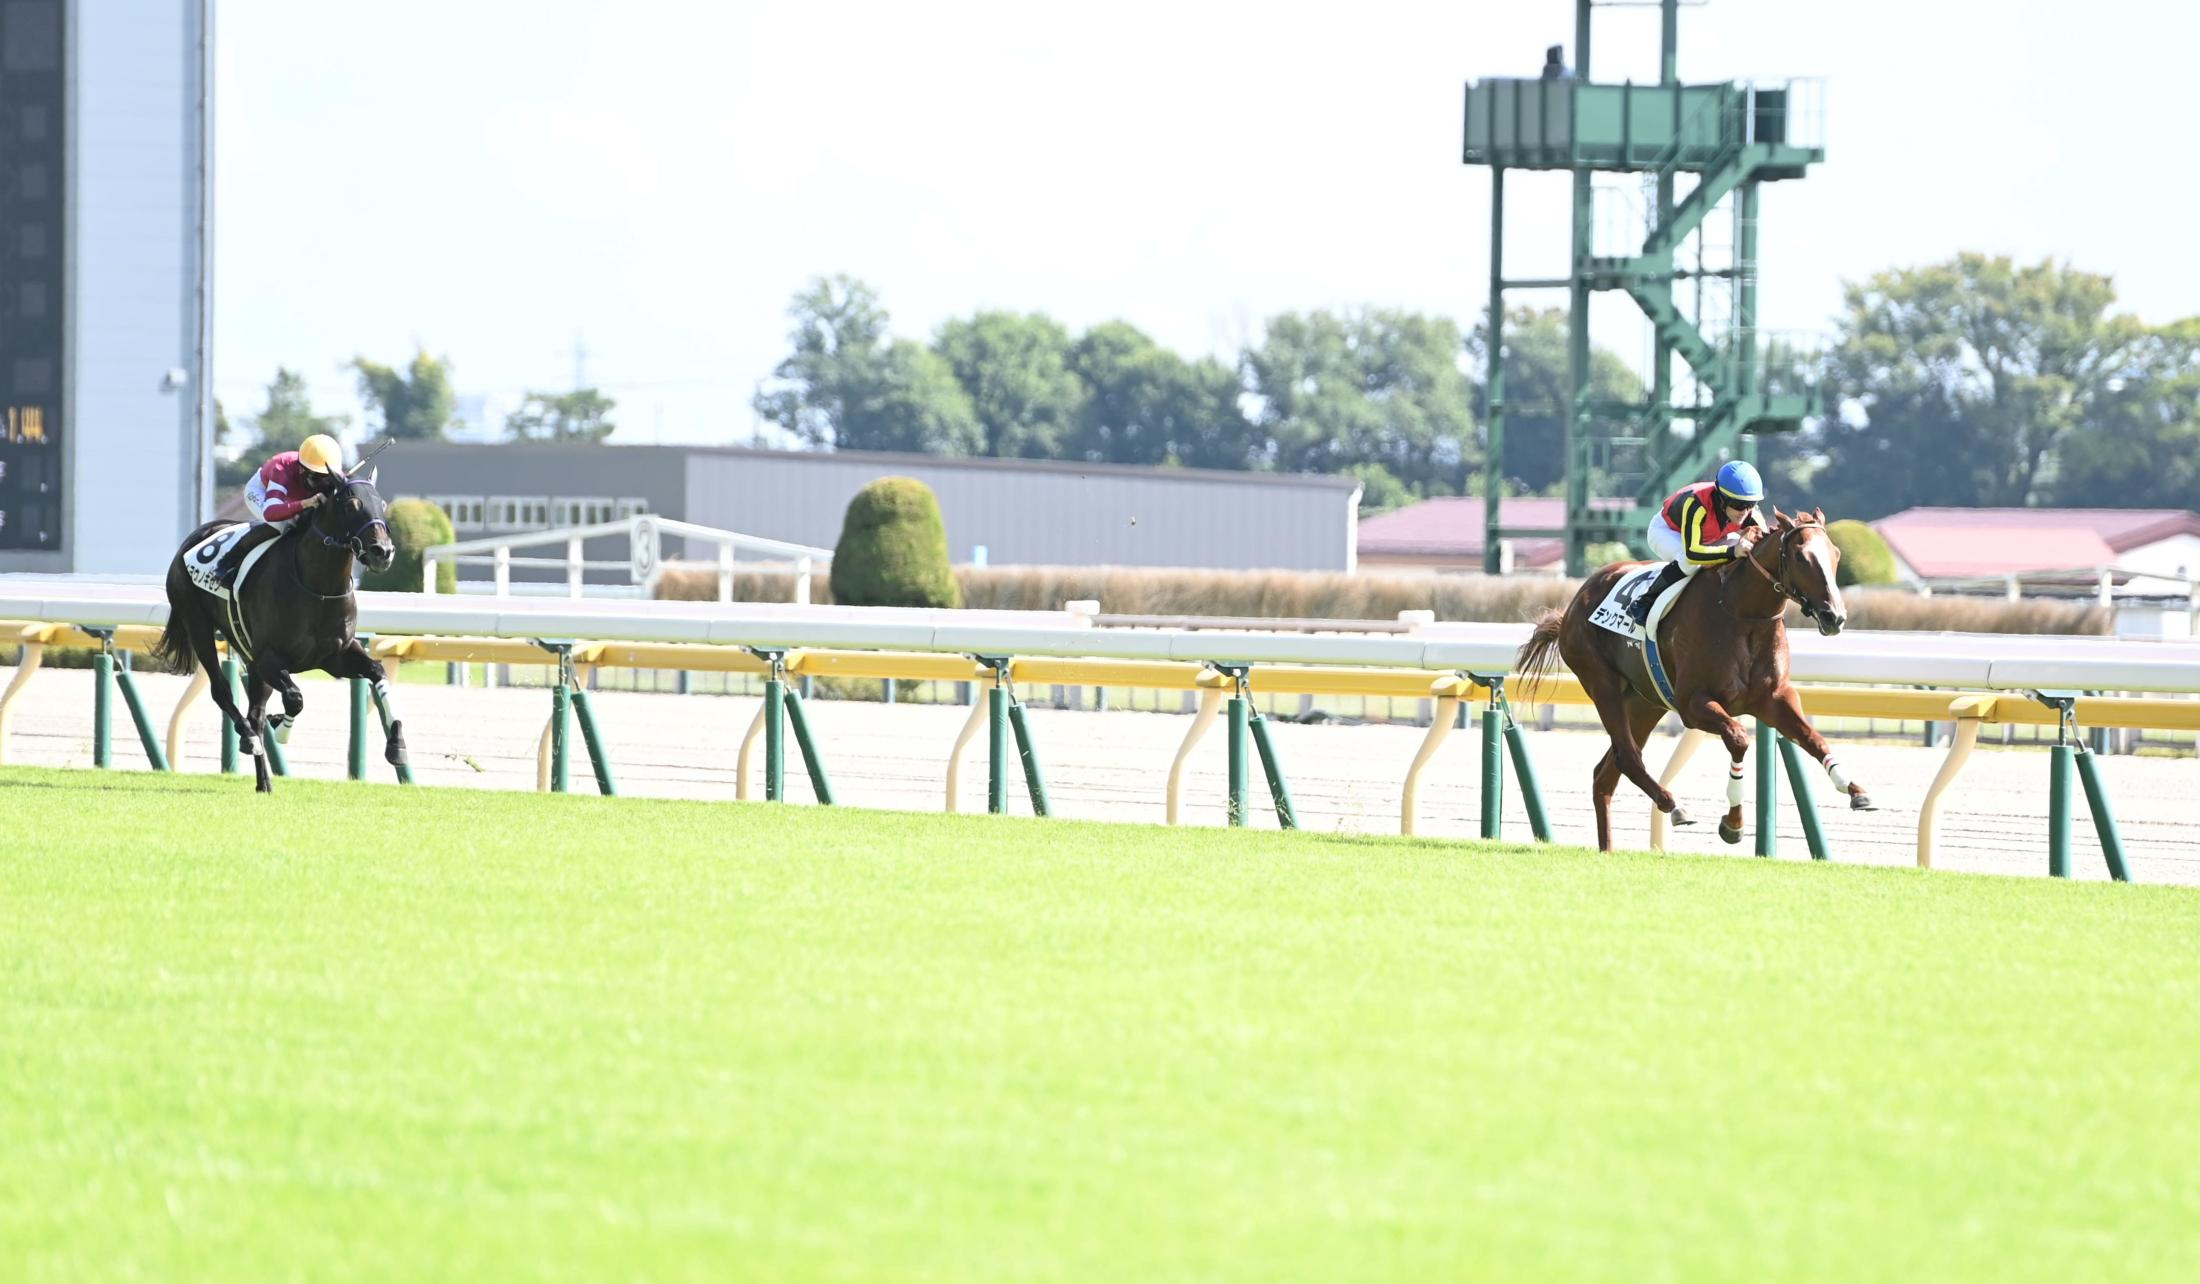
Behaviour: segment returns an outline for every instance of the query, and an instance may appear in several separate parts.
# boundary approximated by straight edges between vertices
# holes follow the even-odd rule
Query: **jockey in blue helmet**
[[[1669,560],[1647,592],[1638,596],[1630,610],[1638,625],[1646,624],[1649,611],[1657,597],[1679,580],[1709,566],[1725,564],[1744,554],[1741,536],[1746,529],[1766,529],[1759,507],[1766,495],[1759,472],[1748,462],[1732,461],[1721,466],[1712,482],[1692,484],[1670,496],[1650,522],[1646,534],[1654,556]]]

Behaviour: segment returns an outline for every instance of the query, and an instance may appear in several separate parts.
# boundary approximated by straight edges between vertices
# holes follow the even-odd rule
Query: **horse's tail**
[[[188,589],[179,591],[179,581],[183,575],[179,565],[171,565],[167,586],[169,608],[166,623],[161,636],[150,652],[151,657],[167,672],[189,674],[197,662],[185,620]]]
[[[183,613],[171,607],[167,624],[150,654],[165,671],[173,673],[189,673],[197,662],[181,617]]]
[[[1565,618],[1564,609],[1547,609],[1540,615],[1528,640],[1517,654],[1515,665],[1520,685],[1515,697],[1523,704],[1532,703],[1534,696],[1549,675]]]

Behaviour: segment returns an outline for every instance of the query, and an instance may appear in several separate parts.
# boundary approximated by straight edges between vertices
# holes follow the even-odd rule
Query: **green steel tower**
[[[1492,168],[1485,569],[1497,572],[1501,539],[1554,533],[1505,526],[1501,518],[1505,413],[1502,360],[1506,291],[1563,288],[1569,292],[1569,403],[1563,408],[1567,571],[1580,575],[1589,543],[1613,540],[1639,546],[1651,512],[1674,488],[1704,477],[1721,457],[1754,457],[1756,434],[1791,431],[1822,412],[1822,398],[1800,363],[1758,332],[1756,246],[1760,184],[1801,177],[1825,152],[1803,137],[1818,124],[1802,99],[1808,82],[1681,84],[1676,71],[1678,0],[1652,0],[1661,10],[1661,75],[1656,85],[1591,81],[1592,8],[1624,0],[1576,0],[1574,68],[1548,67],[1539,78],[1492,78],[1466,85],[1464,162]],[[1503,273],[1505,178],[1509,169],[1572,173],[1571,272],[1560,279],[1507,279]],[[1589,314],[1593,291],[1623,291],[1648,319],[1652,337],[1650,389],[1641,402],[1599,401],[1591,392]],[[1644,212],[1618,253],[1598,253],[1595,174],[1633,175],[1644,187]],[[1735,220],[1729,261],[1710,267],[1703,238],[1707,219],[1724,204]],[[1675,387],[1673,358],[1686,366],[1686,396]],[[1694,179],[1689,191],[1677,192],[1682,174]]]

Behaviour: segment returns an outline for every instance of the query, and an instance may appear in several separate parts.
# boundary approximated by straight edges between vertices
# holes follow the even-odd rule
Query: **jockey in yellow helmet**
[[[278,453],[265,462],[247,483],[243,494],[247,506],[256,520],[254,526],[233,545],[218,572],[223,583],[229,585],[248,551],[290,530],[303,515],[336,489],[344,478],[341,445],[330,435],[316,434],[306,438],[298,450]]]

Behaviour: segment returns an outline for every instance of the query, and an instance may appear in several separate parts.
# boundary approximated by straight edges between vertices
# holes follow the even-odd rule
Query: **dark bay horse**
[[[184,557],[201,540],[227,523],[212,522],[193,530],[171,561],[165,582],[170,616],[155,655],[175,672],[189,672],[194,661],[208,673],[215,702],[238,730],[241,746],[253,756],[257,792],[273,791],[263,738],[269,729],[265,709],[270,693],[281,691],[284,710],[274,729],[300,715],[305,703],[292,674],[319,668],[338,678],[367,678],[387,705],[385,669],[357,642],[353,574],[356,561],[376,571],[388,568],[396,553],[387,528],[385,505],[369,477],[342,480],[303,521],[270,544],[236,596],[234,621],[230,603],[198,588],[186,571]],[[216,639],[226,640],[246,671],[247,708],[240,712],[229,683],[222,681]],[[395,766],[406,761],[401,722],[390,723],[385,757]]]
[[[1820,761],[1856,811],[1873,809],[1865,790],[1845,777],[1825,740],[1813,729],[1789,680],[1785,608],[1793,601],[1824,635],[1837,634],[1846,623],[1846,607],[1835,576],[1840,553],[1826,533],[1823,512],[1791,515],[1774,511],[1775,523],[1735,562],[1696,573],[1659,624],[1658,645],[1684,726],[1718,736],[1730,753],[1729,808],[1719,830],[1725,842],[1741,841],[1741,766],[1752,740],[1738,719],[1746,716],[1765,721]],[[1610,804],[1621,776],[1636,784],[1679,826],[1691,822],[1644,764],[1641,747],[1666,712],[1638,644],[1593,624],[1590,617],[1618,579],[1643,564],[1624,562],[1591,574],[1565,609],[1545,611],[1516,660],[1529,699],[1556,654],[1581,681],[1613,743],[1594,771],[1593,796],[1600,850],[1612,850]]]

